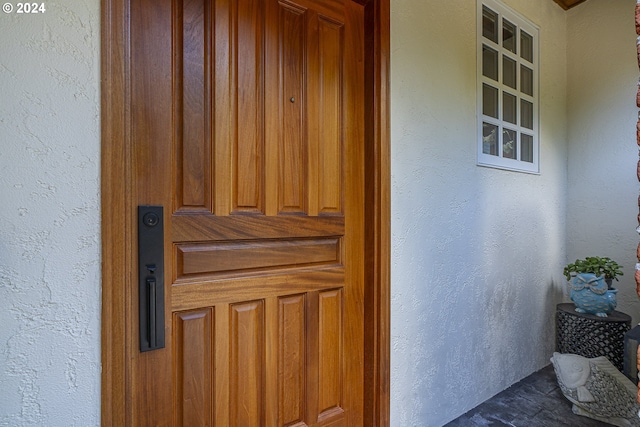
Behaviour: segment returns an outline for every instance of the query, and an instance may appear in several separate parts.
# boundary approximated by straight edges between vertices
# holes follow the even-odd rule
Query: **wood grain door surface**
[[[362,426],[364,371],[364,26],[363,6],[351,0],[131,0],[130,32],[132,178],[131,199],[135,205],[160,205],[164,206],[165,320],[166,348],[147,352],[131,351],[132,423],[137,426],[156,425],[239,427],[266,426]],[[130,325],[130,347],[137,346],[138,328]],[[137,307],[137,287],[130,294],[132,311]],[[134,267],[137,254],[131,254]]]

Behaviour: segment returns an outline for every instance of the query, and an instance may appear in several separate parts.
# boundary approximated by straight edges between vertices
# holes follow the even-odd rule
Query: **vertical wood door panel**
[[[187,427],[192,426],[213,426],[213,372],[212,365],[213,343],[216,339],[212,336],[213,326],[213,314],[211,309],[174,313],[174,362],[176,395],[174,412],[175,416],[174,425]]]
[[[280,187],[279,213],[306,213],[305,199],[306,181],[306,140],[303,130],[303,117],[305,113],[304,68],[306,33],[306,11],[291,4],[280,3],[278,27],[273,29],[279,34],[279,66],[281,85],[280,97],[282,105],[281,127],[282,137],[279,145]]]
[[[132,39],[141,41],[131,49],[135,71],[132,82],[134,146],[135,203],[165,205],[166,335],[171,338],[166,348],[136,358],[133,366],[141,393],[132,403],[133,425],[209,425],[217,427],[363,425],[364,311],[364,106],[364,8],[352,0],[132,0]]]
[[[279,382],[278,393],[280,414],[278,425],[284,426],[304,422],[306,365],[305,360],[305,295],[294,295],[279,298],[278,316],[279,320],[279,342],[278,350],[279,367],[278,374]]]
[[[264,2],[238,1],[234,3],[237,14],[231,23],[235,40],[231,51],[235,53],[235,86],[233,75],[230,83],[232,92],[236,93],[235,129],[237,137],[235,138],[234,151],[234,212],[263,213],[264,147],[264,52],[262,48],[264,41]]]
[[[330,290],[319,293],[318,306],[318,355],[319,366],[318,375],[318,397],[319,421],[343,412],[342,404],[343,400],[342,343],[342,294],[340,290]]]
[[[343,174],[342,97],[341,89],[343,77],[342,73],[343,53],[343,24],[321,16],[318,20],[319,41],[318,68],[317,72],[320,91],[319,110],[317,116],[319,122],[319,149],[318,160],[319,186],[318,193],[320,213],[342,213],[342,201],[343,189],[341,183]]]
[[[211,94],[211,70],[209,65],[211,32],[210,10],[208,2],[204,0],[174,0],[174,79],[176,92],[174,96],[175,110],[175,137],[178,181],[175,189],[177,194],[179,207],[190,208],[210,209],[211,177],[210,151],[211,129],[210,116]]]
[[[230,403],[231,427],[259,427],[264,425],[264,380],[263,376],[265,372],[264,353],[264,304],[260,301],[232,304],[230,310],[231,323],[229,333],[231,345],[230,362]]]

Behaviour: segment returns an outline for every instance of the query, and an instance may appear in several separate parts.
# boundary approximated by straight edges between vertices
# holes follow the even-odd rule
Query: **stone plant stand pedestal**
[[[595,315],[575,312],[574,303],[562,303],[557,305],[556,318],[556,352],[576,354],[589,358],[604,356],[622,372],[624,364],[624,335],[631,327],[631,317],[625,313],[614,311],[607,317],[599,317]]]

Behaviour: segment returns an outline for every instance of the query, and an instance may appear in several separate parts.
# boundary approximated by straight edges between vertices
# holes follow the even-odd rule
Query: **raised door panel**
[[[309,182],[310,192],[314,197],[310,198],[310,212],[315,215],[331,215],[342,214],[343,199],[344,148],[344,134],[342,88],[343,78],[343,62],[344,24],[319,14],[312,14],[309,24],[308,77],[307,91],[308,95],[307,132],[310,156],[315,161],[310,164]]]
[[[307,214],[307,170],[308,165],[307,142],[304,131],[304,115],[306,111],[306,92],[304,83],[305,71],[305,55],[307,34],[307,12],[303,9],[289,3],[280,3],[276,30],[278,35],[279,90],[280,108],[281,113],[279,120],[280,137],[277,145],[278,159],[278,214]]]
[[[264,43],[264,1],[237,1],[232,3],[231,28],[231,55],[233,59],[229,83],[231,88],[233,102],[231,106],[231,126],[236,136],[232,138],[232,187],[234,191],[232,196],[232,213],[264,213],[264,95],[264,51],[262,47]]]
[[[319,38],[318,43],[318,66],[317,71],[311,74],[318,77],[317,84],[319,88],[319,101],[313,104],[318,108],[317,114],[311,115],[310,122],[318,122],[318,188],[318,213],[323,214],[337,214],[342,213],[343,201],[343,190],[342,186],[344,141],[342,132],[344,125],[343,120],[342,92],[343,68],[343,46],[344,42],[343,24],[325,17],[319,16],[317,21]]]
[[[173,317],[174,369],[175,394],[174,401],[174,426],[213,426],[213,368],[212,360],[214,339],[213,311],[210,307],[200,310],[175,313]]]
[[[299,294],[290,296],[285,296],[278,298],[278,350],[277,354],[278,360],[278,407],[279,411],[278,426],[306,425],[305,421],[306,383],[307,368],[306,357],[306,295]]]
[[[264,377],[266,370],[265,362],[264,313],[264,301],[249,301],[230,305],[230,322],[228,334],[230,342],[229,367],[230,372],[229,391],[229,402],[230,426],[237,427],[260,427],[265,425],[264,402],[265,398]]]
[[[343,305],[341,290],[335,289],[320,292],[318,298],[318,388],[317,392],[318,398],[318,421],[333,417],[344,412],[343,405],[343,359],[342,355],[343,345],[342,313]]]
[[[212,161],[211,154],[212,124],[211,109],[212,101],[211,46],[212,27],[210,2],[203,0],[173,0],[173,14],[174,114],[174,136],[177,182],[175,183],[176,205],[180,210],[211,210],[212,180]]]

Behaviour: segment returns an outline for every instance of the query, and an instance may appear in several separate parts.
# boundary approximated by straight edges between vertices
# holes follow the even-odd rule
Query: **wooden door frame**
[[[132,203],[127,190],[132,180],[130,122],[129,19],[129,0],[101,0],[101,160],[102,264],[102,316],[101,339],[102,375],[101,380],[101,418],[103,426],[124,426],[130,421],[131,403],[128,397],[131,388],[127,353],[138,350],[128,348],[126,317],[131,274],[132,237],[136,231],[131,216]],[[390,372],[390,134],[389,107],[390,23],[390,0],[355,0],[366,7],[366,108],[365,199],[366,203],[365,228],[367,236],[365,260],[365,343],[364,426],[389,426]]]

